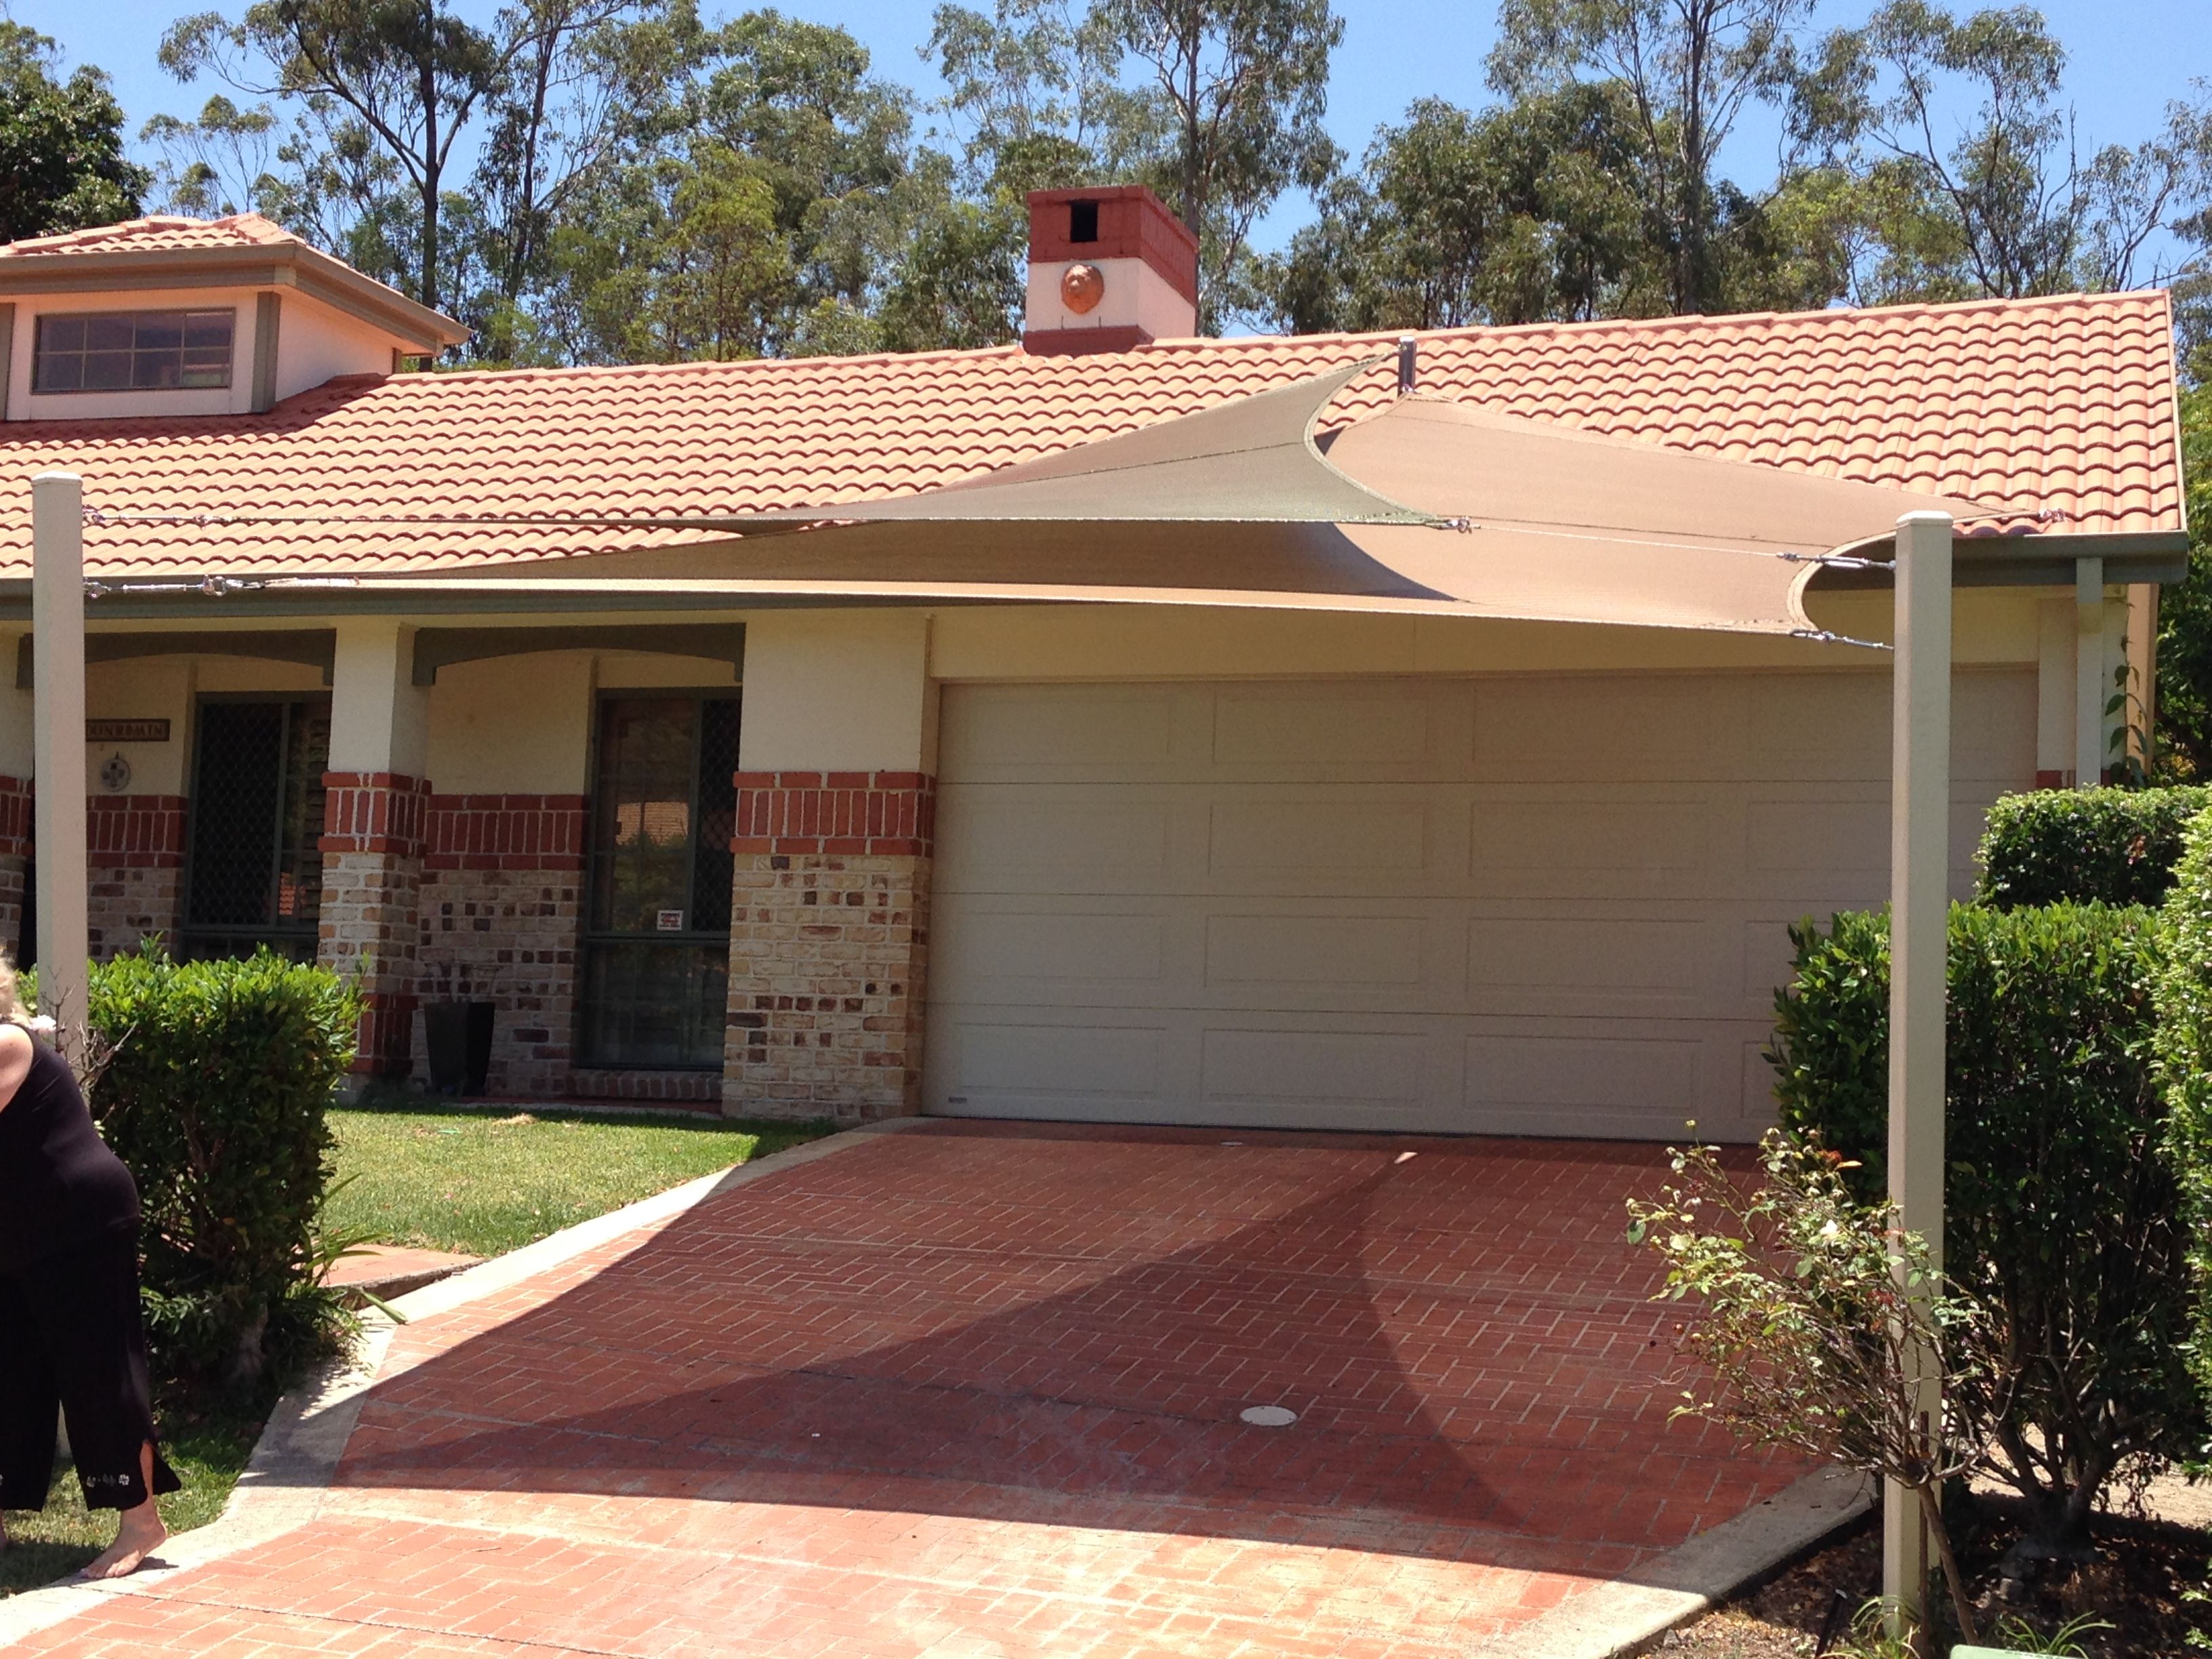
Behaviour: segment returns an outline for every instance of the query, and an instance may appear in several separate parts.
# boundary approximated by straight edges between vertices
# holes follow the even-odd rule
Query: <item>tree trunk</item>
[[[1916,1488],[1929,1534],[1935,1544],[1964,1645],[1979,1644],[1972,1607],[1934,1485]]]

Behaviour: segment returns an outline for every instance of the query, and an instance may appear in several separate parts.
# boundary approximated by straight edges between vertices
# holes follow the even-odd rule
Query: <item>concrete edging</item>
[[[1705,1613],[1754,1581],[1858,1520],[1871,1509],[1870,1487],[1863,1476],[1844,1469],[1823,1469],[1806,1476],[1771,1498],[1694,1537],[1636,1571],[1632,1577],[1606,1582],[1568,1599],[1532,1623],[1469,1651],[1469,1659],[1615,1659],[1639,1653],[1665,1632]]]
[[[329,1363],[279,1400],[220,1516],[204,1526],[172,1537],[149,1564],[128,1578],[96,1583],[69,1579],[0,1600],[0,1650],[98,1606],[109,1597],[149,1593],[179,1574],[282,1536],[315,1520],[397,1328],[373,1310],[363,1316],[364,1337],[351,1355]],[[435,1316],[501,1291],[638,1229],[669,1219],[730,1190],[785,1170],[818,1160],[882,1133],[896,1132],[923,1120],[903,1117],[847,1130],[697,1179],[568,1228],[401,1297],[390,1304],[408,1319]]]

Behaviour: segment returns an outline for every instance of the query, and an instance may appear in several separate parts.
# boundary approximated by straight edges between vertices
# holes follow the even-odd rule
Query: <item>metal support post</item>
[[[72,472],[46,471],[34,477],[33,601],[34,750],[34,805],[39,1010],[57,1018],[56,1040],[65,1057],[76,1063],[75,1035],[88,1019],[88,907],[85,727],[83,533],[81,479]]]
[[[2104,561],[2100,556],[2075,560],[2076,656],[2075,768],[2076,787],[2086,788],[2100,785],[2106,762],[2105,706],[2111,689],[2106,678],[2104,581]]]
[[[1941,512],[1915,512],[1899,519],[1896,538],[1895,628],[1891,868],[1892,872],[1888,1155],[1890,1195],[1899,1227],[1926,1237],[1940,1269],[1943,1234],[1946,985],[1948,968],[1953,520]],[[1924,1622],[1930,1551],[1917,1498],[1908,1487],[1892,1482],[1884,1509],[1884,1594],[1916,1625]],[[1929,1354],[1912,1355],[1920,1408],[1931,1424],[1941,1409],[1940,1379]]]

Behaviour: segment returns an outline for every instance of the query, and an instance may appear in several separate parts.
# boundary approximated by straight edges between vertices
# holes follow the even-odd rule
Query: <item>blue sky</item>
[[[1328,123],[1338,143],[1357,155],[1379,123],[1396,119],[1413,97],[1435,94],[1474,107],[1487,100],[1482,63],[1492,40],[1495,6],[1487,0],[1336,0],[1347,27],[1333,70]],[[2085,147],[2148,135],[2165,102],[2185,93],[2192,79],[2212,76],[2212,5],[2206,0],[2048,0],[2043,8],[2072,57],[2068,82]],[[71,62],[91,61],[109,71],[134,131],[156,112],[190,115],[212,87],[178,85],[160,70],[155,56],[161,32],[176,15],[207,0],[8,0],[9,15],[59,40]],[[782,0],[785,12],[844,25],[872,51],[878,71],[930,95],[937,88],[916,52],[927,37],[932,6],[922,0]],[[1775,124],[1755,110],[1737,133],[1724,160],[1740,183],[1761,184],[1773,172]],[[1263,245],[1279,241],[1308,216],[1304,202],[1285,202],[1261,230]],[[1856,21],[1871,9],[1872,0],[1824,0],[1818,20],[1825,25]],[[492,0],[463,0],[464,13],[489,15]],[[708,12],[744,9],[708,0]],[[222,9],[235,16],[245,0],[233,0]]]

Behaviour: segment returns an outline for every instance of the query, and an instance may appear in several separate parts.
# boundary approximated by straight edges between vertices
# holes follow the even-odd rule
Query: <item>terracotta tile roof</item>
[[[1166,342],[1121,356],[1031,358],[1017,348],[893,356],[414,375],[335,380],[260,416],[10,424],[0,428],[0,468],[18,480],[50,465],[82,472],[89,506],[112,513],[350,517],[416,514],[720,514],[921,490],[1395,349],[1395,335]],[[1960,495],[2027,515],[2058,513],[2053,531],[2171,531],[2183,523],[2169,311],[2162,294],[2129,294],[2039,301],[1430,332],[1419,344],[1423,392],[1698,453]],[[88,530],[88,560],[106,571],[424,568],[671,540],[666,530],[598,531],[557,526],[106,522]],[[0,574],[21,574],[29,550],[27,489],[0,495]],[[1394,395],[1388,362],[1352,383],[1334,413],[1348,421]]]
[[[0,258],[19,258],[55,255],[143,252],[172,252],[303,244],[302,239],[257,214],[246,213],[207,221],[180,216],[159,216],[0,245]]]

